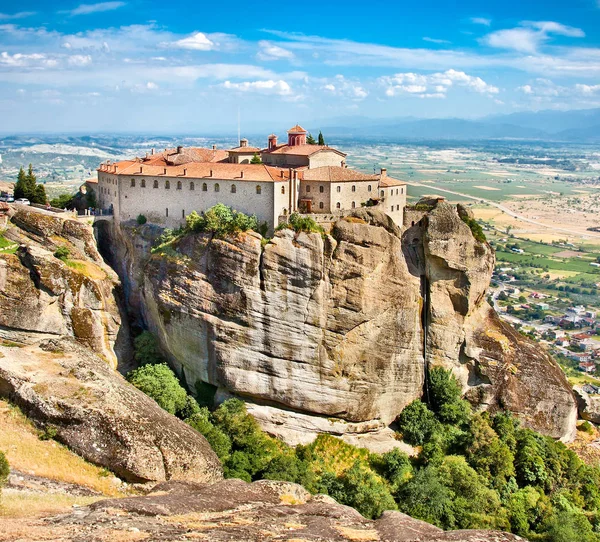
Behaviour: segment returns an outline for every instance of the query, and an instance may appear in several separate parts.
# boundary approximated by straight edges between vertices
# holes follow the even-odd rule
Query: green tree
[[[252,164],[261,164],[262,162],[260,156],[256,153],[255,152],[250,162]]]
[[[56,208],[63,209],[68,209],[72,208],[74,196],[71,194],[62,194],[50,200],[51,206]]]
[[[384,510],[396,510],[397,506],[388,488],[381,478],[357,461],[352,467],[339,477],[339,483],[334,486],[329,494],[335,499],[342,503],[355,508],[363,515],[368,518],[378,518]]]
[[[212,423],[210,413],[205,406],[196,413],[185,420],[189,425],[205,437],[221,461],[226,462],[229,458],[231,452],[232,444],[231,440],[226,433]]]
[[[414,445],[423,445],[426,441],[431,439],[433,434],[439,429],[439,423],[435,418],[434,414],[421,400],[415,400],[405,407],[398,417],[397,422],[403,438],[408,443]]]
[[[452,529],[456,527],[456,519],[454,515],[453,506],[454,493],[441,482],[438,469],[432,465],[418,470],[412,478],[398,490],[396,497],[400,511],[414,517],[434,524],[445,529]]]
[[[165,364],[156,364],[154,365],[146,365],[132,371],[128,375],[128,380],[135,386],[147,395],[154,399],[162,408],[171,414],[177,414],[187,406],[187,394],[184,388],[180,384],[174,372]]]
[[[459,383],[450,370],[447,370],[441,367],[435,367],[430,370],[428,377],[429,381],[429,402],[431,409],[443,423],[462,424],[468,422],[471,414],[471,409],[469,404],[461,399],[461,388]]]
[[[167,362],[160,351],[157,339],[150,331],[144,331],[134,339],[134,358],[139,367],[140,366],[151,364],[163,364]]]
[[[326,145],[322,132],[320,130],[318,137],[318,145],[324,146],[325,145]]]
[[[32,163],[29,165],[27,173],[25,173],[23,167],[20,168],[14,190],[14,199],[23,198],[29,199],[32,203],[45,204],[47,201],[44,185],[37,185],[37,179],[33,171]]]
[[[310,132],[309,133],[306,140],[307,144],[312,145],[316,145],[317,143],[317,142]]]

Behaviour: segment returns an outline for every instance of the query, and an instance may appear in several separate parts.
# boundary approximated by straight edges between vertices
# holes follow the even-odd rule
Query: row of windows
[[[257,194],[262,194],[262,189],[261,185],[256,185],[255,189]],[[231,193],[237,193],[237,188],[234,183],[230,188]],[[177,180],[176,189],[178,190],[182,190],[182,182]],[[215,183],[214,188],[214,192],[220,192],[220,187],[219,183]],[[190,181],[189,188],[191,191],[195,190],[195,183]],[[158,180],[153,180],[153,188],[159,188],[159,184]],[[202,191],[208,191],[208,187],[207,183],[202,183]],[[147,187],[146,186],[146,180],[142,179],[139,185],[143,188]],[[130,187],[136,187],[136,179],[131,179]],[[170,181],[166,179],[165,184],[165,189],[170,189]],[[285,188],[283,185],[281,188],[281,193],[285,195]]]
[[[403,188],[399,189],[396,189],[396,195],[401,194],[403,194]],[[320,185],[319,188],[319,192],[322,193],[324,192],[324,186]],[[351,187],[351,191],[356,193],[356,185],[352,185]],[[311,186],[307,184],[306,189],[307,193],[311,191]],[[336,190],[339,194],[341,191],[341,186],[336,186]],[[370,192],[372,191],[372,187],[373,186],[369,185],[367,187],[367,191]],[[390,192],[390,195],[393,195],[393,188]],[[381,195],[383,198],[384,193],[385,192],[381,191]]]

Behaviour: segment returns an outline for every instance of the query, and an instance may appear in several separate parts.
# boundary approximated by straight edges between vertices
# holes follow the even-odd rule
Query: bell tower
[[[296,125],[289,130],[288,131],[288,145],[291,146],[305,145],[306,141],[307,131],[299,125]]]

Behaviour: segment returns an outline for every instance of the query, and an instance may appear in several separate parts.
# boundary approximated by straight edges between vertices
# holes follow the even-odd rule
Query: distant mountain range
[[[389,119],[372,119],[364,117],[350,117],[335,119],[321,129],[327,136],[368,137],[383,137],[387,139],[440,140],[472,140],[499,139],[528,140],[579,143],[600,143],[600,108],[586,110],[525,112],[472,120],[454,118],[436,119],[418,119],[413,117]]]

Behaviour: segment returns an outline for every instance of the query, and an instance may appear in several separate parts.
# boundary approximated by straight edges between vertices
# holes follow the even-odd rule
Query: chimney
[[[216,144],[213,144],[212,146],[212,150],[216,150],[217,148]]]
[[[280,173],[281,178],[284,178],[284,170],[282,169]]]
[[[110,165],[111,161],[108,159],[106,162],[107,165]]]
[[[167,173],[167,168],[164,168],[164,175],[168,174]]]
[[[140,173],[144,172],[143,171],[143,166],[140,166]]]
[[[242,169],[241,173],[240,178],[244,178],[244,172]]]
[[[117,173],[117,169],[118,167],[115,163],[114,168],[114,172]]]
[[[277,146],[277,136],[274,134],[273,134],[269,136],[268,141],[268,149],[271,150]]]
[[[387,174],[387,169],[385,168],[381,168],[381,176],[386,176]]]
[[[187,174],[187,168],[184,168],[183,171],[183,175],[186,176]]]
[[[151,150],[151,155],[154,155],[155,154],[155,150],[153,147]]]
[[[145,157],[145,159],[148,159],[149,158],[149,154],[150,153],[146,152]]]
[[[209,175],[209,177],[212,177],[213,175],[213,171],[211,168]]]
[[[183,149],[183,147],[181,146],[177,146],[177,154],[181,154]]]
[[[248,145],[248,140],[244,138],[242,138],[241,140],[240,138],[239,146],[242,147],[247,147]]]

